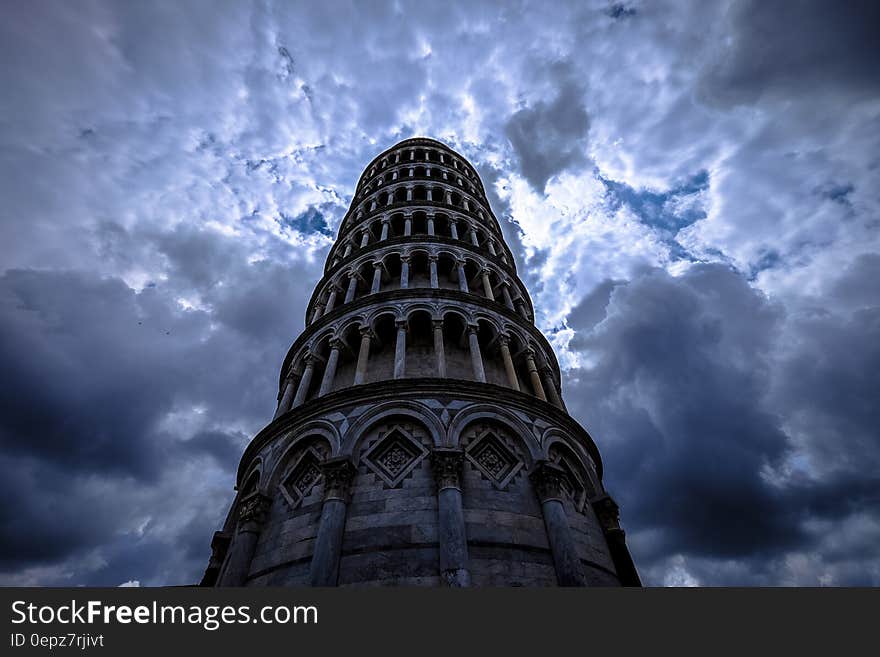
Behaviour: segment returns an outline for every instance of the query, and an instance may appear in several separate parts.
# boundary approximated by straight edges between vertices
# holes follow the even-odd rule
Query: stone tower
[[[533,323],[533,308],[476,172],[463,157],[438,141],[420,138],[404,140],[376,157],[366,168],[307,309],[306,327],[289,349],[281,368],[275,418],[250,442],[239,464],[237,494],[223,529],[215,534],[203,585],[359,586],[363,585],[530,586],[640,585],[626,546],[616,504],[603,490],[601,458],[590,435],[568,415],[561,397],[559,368],[549,343]]]

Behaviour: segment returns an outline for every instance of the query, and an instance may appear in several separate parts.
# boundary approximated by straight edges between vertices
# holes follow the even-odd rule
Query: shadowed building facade
[[[618,507],[603,489],[601,458],[589,434],[567,414],[561,394],[559,368],[549,343],[533,324],[533,308],[476,172],[465,159],[439,141],[409,138],[377,156],[366,168],[307,309],[306,328],[292,345],[282,364],[275,417],[248,445],[238,468],[237,495],[222,530],[215,533],[203,586],[357,586],[380,585],[469,586],[549,586],[640,585],[618,521]]]

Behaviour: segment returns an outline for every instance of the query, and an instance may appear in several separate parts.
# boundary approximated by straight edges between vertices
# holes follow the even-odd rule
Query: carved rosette
[[[431,460],[434,475],[437,485],[438,491],[448,488],[452,488],[460,490],[464,459],[464,453],[462,449],[448,448],[437,448],[432,451]]]
[[[324,476],[324,500],[337,499],[347,503],[350,486],[356,473],[356,469],[348,457],[338,457],[324,461],[321,465],[321,470]]]
[[[259,492],[254,492],[242,499],[239,508],[239,531],[255,531],[264,523],[268,516],[269,509],[272,501],[271,498]]]
[[[564,490],[565,472],[563,468],[556,464],[547,461],[543,461],[536,464],[529,477],[532,483],[534,489],[539,499],[542,504],[548,501],[555,500],[562,501],[565,494]]]
[[[616,502],[610,496],[606,495],[592,502],[593,508],[602,527],[605,532],[622,532],[619,522],[619,508]]]

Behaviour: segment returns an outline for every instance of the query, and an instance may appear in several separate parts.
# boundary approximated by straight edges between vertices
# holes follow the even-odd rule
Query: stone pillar
[[[212,553],[207,567],[199,586],[204,587],[212,587],[216,585],[221,568],[226,556],[232,537],[228,532],[216,531],[213,536],[211,543]]]
[[[380,240],[383,241],[388,239],[390,220],[386,219],[382,219],[381,224],[381,231]]]
[[[476,229],[473,227],[471,227],[469,233],[470,231],[470,235],[471,243],[475,246],[479,246],[479,243]]]
[[[407,329],[406,320],[396,320],[396,326],[397,328],[395,346],[394,369],[394,379],[399,379],[405,376],[406,333]]]
[[[331,286],[330,292],[323,314],[325,315],[329,314],[335,306],[338,294],[338,289],[335,284]]]
[[[445,195],[446,204],[452,206],[453,204],[451,192],[447,191]]]
[[[515,303],[516,309],[520,316],[527,320],[529,319],[529,315],[524,302],[521,298],[516,298]]]
[[[558,465],[545,461],[538,462],[529,477],[541,504],[548,538],[553,558],[559,586],[586,586],[582,566],[575,545],[563,504],[563,490],[564,470]]]
[[[551,403],[559,408],[564,409],[564,406],[555,384],[555,379],[549,366],[543,366],[540,371],[543,380],[544,390],[550,402]]]
[[[439,288],[438,272],[437,269],[438,256],[430,253],[429,257],[430,283],[431,288],[435,289]]]
[[[428,215],[427,222],[427,232],[429,236],[435,236],[434,216],[435,215]]]
[[[286,377],[284,389],[273,419],[275,419],[290,409],[292,401],[296,391],[295,376],[292,368],[290,368]]]
[[[341,340],[334,338],[329,343],[331,348],[328,359],[325,366],[324,372],[318,394],[318,396],[322,396],[328,393],[332,390],[341,349]]]
[[[324,498],[317,536],[315,540],[310,571],[310,586],[334,586],[338,584],[339,565],[345,525],[350,485],[356,473],[356,469],[348,457],[336,457],[324,461],[321,465],[324,481]]]
[[[236,533],[231,543],[225,566],[220,579],[220,586],[243,586],[246,581],[262,527],[266,520],[272,499],[256,491],[239,500],[239,516]]]
[[[623,586],[640,587],[641,582],[625,542],[625,533],[619,523],[619,509],[616,503],[609,495],[605,495],[591,503],[604,533],[619,580]]]
[[[360,330],[361,336],[361,341],[357,360],[355,376],[353,385],[359,385],[366,381],[369,354],[372,337],[372,331],[368,328],[363,328]]]
[[[311,353],[305,356],[305,369],[300,379],[294,399],[290,408],[295,408],[304,403],[310,385],[314,370],[315,358]]]
[[[459,287],[460,291],[467,293],[469,290],[465,272],[464,268],[465,262],[464,260],[456,260]]]
[[[487,247],[489,252],[492,256],[496,256],[497,254],[496,250],[495,249],[494,240],[490,239],[487,242]]]
[[[503,281],[501,287],[502,291],[502,295],[505,306],[512,311],[516,311],[510,293],[509,289],[510,285],[508,281]]]
[[[451,235],[452,239],[459,240],[457,228],[457,224],[454,220],[450,220],[450,227]]]
[[[462,449],[446,448],[436,448],[432,451],[431,460],[438,491],[438,530],[440,577],[442,585],[453,587],[465,587],[470,585],[466,531],[462,504],[461,481],[464,457]]]
[[[426,200],[429,201],[433,202],[433,189],[429,187],[426,190]]]
[[[446,378],[446,365],[443,330],[443,319],[439,320],[432,320],[434,350],[436,355],[437,365],[437,376],[440,378]]]
[[[412,219],[410,215],[406,215],[404,223],[404,236],[411,236],[412,232]]]
[[[378,261],[373,263],[374,270],[371,288],[371,294],[375,294],[380,291],[381,281],[381,274],[382,262]]]
[[[400,289],[407,289],[408,287],[409,268],[410,256],[408,255],[402,255],[400,259],[401,259],[401,266]]]
[[[324,312],[324,307],[320,302],[316,302],[315,305],[311,322],[317,321],[323,314]]]
[[[469,342],[469,348],[474,376],[477,381],[482,382],[486,382],[481,352],[478,339],[478,327],[475,325],[468,325],[467,330]]]
[[[495,301],[495,299],[490,280],[489,276],[490,270],[487,268],[483,268],[481,272],[482,281],[485,295],[491,301]]]
[[[412,201],[413,199],[413,188],[409,186],[406,190],[406,200],[408,201]],[[410,175],[413,175],[413,171],[411,168],[410,173]]]
[[[535,396],[542,400],[546,401],[546,397],[536,366],[534,358],[534,351],[528,349],[525,356],[527,369],[530,377],[530,381],[534,391]]]
[[[347,243],[346,241],[345,249],[343,254],[343,258],[346,258],[351,254],[352,250],[352,244],[349,240]]]
[[[369,241],[369,231],[365,229],[364,228],[362,235],[360,247],[364,248],[368,245]]]
[[[353,301],[355,297],[357,286],[357,281],[358,273],[353,271],[348,273],[349,281],[345,297],[344,298],[344,303],[347,304]]]
[[[501,335],[499,338],[500,349],[505,370],[510,387],[518,391],[520,390],[517,376],[509,347],[509,339],[505,336]]]

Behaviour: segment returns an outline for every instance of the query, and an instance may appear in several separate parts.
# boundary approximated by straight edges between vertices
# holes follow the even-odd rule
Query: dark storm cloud
[[[554,98],[549,101],[540,100],[514,113],[505,125],[505,133],[514,148],[523,175],[538,192],[542,192],[547,181],[550,177],[570,167],[585,164],[588,160],[586,141],[590,125],[589,116],[584,106],[584,86],[577,78],[569,62],[555,62],[546,66],[543,73],[548,77],[555,90]]]
[[[730,43],[719,50],[715,60],[705,73],[703,89],[709,99],[722,103],[752,103],[763,95],[786,96],[831,92],[857,96],[875,96],[880,88],[880,42],[877,38],[877,26],[880,22],[880,4],[871,0],[855,0],[839,3],[816,0],[804,0],[797,2],[763,2],[759,0],[735,2],[730,11],[733,33]]]
[[[637,532],[631,541],[650,581],[669,554],[681,554],[696,565],[706,559],[736,561],[742,565],[738,577],[757,583],[778,581],[765,565],[789,553],[823,553],[823,569],[833,571],[848,583],[877,584],[867,571],[856,577],[839,571],[842,562],[855,557],[875,527],[869,522],[832,555],[820,550],[822,537],[811,534],[811,523],[840,522],[878,511],[880,478],[876,475],[880,448],[874,390],[880,389],[877,339],[880,304],[837,317],[829,312],[811,313],[811,319],[793,318],[749,286],[743,275],[720,265],[698,265],[677,279],[657,269],[622,285],[604,284],[570,316],[577,334],[571,345],[592,357],[595,367],[570,371],[569,405],[601,439],[609,489],[620,497]],[[867,270],[877,263],[859,262],[840,284],[865,287]],[[805,412],[803,431],[796,431],[790,422]],[[797,437],[814,434],[817,440],[805,446]],[[847,359],[865,359],[868,367],[857,367]],[[796,345],[779,353],[778,344]],[[699,574],[712,578],[705,566]],[[598,308],[607,299],[601,318]]]

